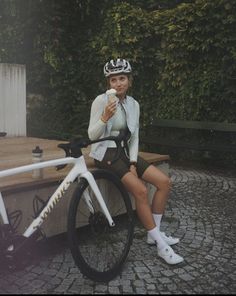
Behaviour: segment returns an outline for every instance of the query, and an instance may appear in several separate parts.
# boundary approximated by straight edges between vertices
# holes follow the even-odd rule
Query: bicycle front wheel
[[[82,178],[74,192],[70,204],[68,216],[68,232],[69,246],[73,257],[76,264],[84,275],[93,280],[106,282],[112,279],[119,274],[126,259],[132,242],[134,229],[133,220],[133,214],[132,207],[129,196],[119,178],[110,172],[103,170],[95,170],[93,175],[100,190],[109,212],[113,219],[115,226],[110,226],[91,188],[86,180]]]

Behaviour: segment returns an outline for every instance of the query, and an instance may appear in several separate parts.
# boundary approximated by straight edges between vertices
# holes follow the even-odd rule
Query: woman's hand
[[[102,116],[103,121],[107,122],[115,113],[117,108],[117,103],[115,102],[109,102],[106,106]]]
[[[137,177],[138,177],[136,167],[135,165],[131,164],[130,167],[130,172]]]

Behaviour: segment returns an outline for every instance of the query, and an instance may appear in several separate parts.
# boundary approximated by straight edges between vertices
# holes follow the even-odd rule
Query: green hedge
[[[231,1],[224,1],[200,0],[193,3],[183,3],[172,9],[149,11],[127,4],[113,6],[107,14],[101,33],[97,38],[96,47],[101,56],[110,57],[126,56],[130,59],[134,67],[137,81],[133,93],[141,103],[143,112],[143,123],[150,123],[154,117],[179,119],[206,120],[224,122],[236,122],[236,86],[235,82],[236,72],[235,54],[236,42],[236,3]]]
[[[149,124],[155,117],[164,118],[236,122],[236,75],[235,71],[236,47],[236,1],[225,0],[159,1],[142,0],[136,1],[121,1],[109,0],[105,1],[61,0],[1,0],[0,5],[0,45],[0,62],[27,64],[28,122],[28,134],[36,136],[49,136],[55,134],[86,134],[91,103],[95,96],[106,89],[102,67],[109,58],[124,57],[131,61],[134,71],[134,83],[131,93],[141,104],[141,125]]]
[[[197,1],[193,4],[185,4],[179,5],[174,11],[166,11],[162,13],[155,13],[157,24],[156,29],[156,33],[162,35],[161,44],[161,58],[163,61],[163,66],[161,70],[161,79],[156,84],[160,94],[158,116],[162,117],[177,118],[185,119],[235,122],[236,98],[236,86],[235,81],[236,75],[236,33],[235,29],[236,23],[236,2],[230,1],[211,1]]]

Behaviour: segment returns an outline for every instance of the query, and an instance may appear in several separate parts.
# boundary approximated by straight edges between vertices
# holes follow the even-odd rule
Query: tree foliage
[[[184,119],[209,120],[216,121],[235,121],[236,94],[235,81],[236,76],[235,49],[236,34],[235,30],[236,20],[236,4],[231,1],[203,1],[199,0],[192,4],[181,4],[174,11],[174,15],[170,10],[160,13],[155,13],[157,24],[157,34],[161,34],[162,46],[161,57],[164,62],[161,71],[161,79],[157,82],[157,86],[160,91],[160,110],[159,115],[164,117],[168,109],[168,117],[172,117]]]
[[[134,71],[134,83],[131,94],[140,102],[142,124],[150,123],[155,117],[181,119],[210,120],[236,122],[236,88],[235,84],[236,34],[236,5],[234,1],[226,0],[165,1],[141,0],[118,1],[112,0],[94,1],[90,0],[0,0],[0,62],[27,64],[28,131],[29,135],[47,136],[55,132],[59,134],[86,134],[91,102],[98,94],[104,91],[106,86],[103,74],[103,64],[111,58],[122,57],[129,59]]]

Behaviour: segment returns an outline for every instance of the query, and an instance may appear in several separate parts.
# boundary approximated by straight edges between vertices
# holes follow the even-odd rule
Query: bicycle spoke
[[[79,186],[81,192],[75,193],[74,200],[71,206],[68,232],[70,232],[71,251],[76,263],[84,274],[91,278],[98,280],[106,280],[115,276],[120,270],[127,256],[132,240],[133,233],[132,214],[132,209],[128,194],[123,189],[120,180],[115,182],[112,177],[109,177],[104,171],[95,176],[96,182],[100,190],[106,204],[107,208],[116,226],[111,227],[108,222],[106,217],[92,190],[87,183],[83,187]],[[76,232],[73,229],[76,221],[81,221],[83,218],[83,227],[79,227]],[[84,218],[88,218],[86,222]]]

